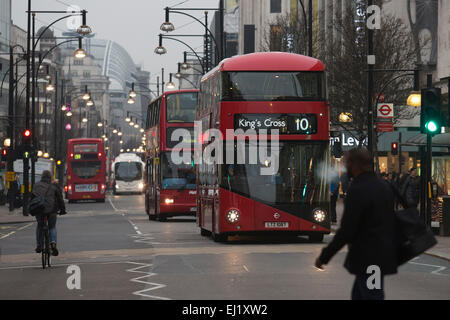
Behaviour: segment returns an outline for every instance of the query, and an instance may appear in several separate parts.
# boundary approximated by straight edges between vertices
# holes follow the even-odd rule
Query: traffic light
[[[336,141],[335,139],[335,141],[332,148],[332,152],[335,158],[338,159],[342,157],[343,155],[342,145],[340,141]]]
[[[391,151],[392,155],[397,155],[398,153],[398,148],[399,146],[397,142],[392,142],[391,147]]]
[[[422,89],[421,95],[422,93],[421,120],[420,124],[421,128],[421,133],[433,135],[440,133],[441,125],[442,127],[441,102],[441,88],[428,88],[426,89]]]
[[[24,145],[31,145],[32,143],[32,134],[30,129],[25,129],[22,134],[22,141]]]
[[[1,161],[7,161],[7,158],[8,152],[7,148],[3,148],[1,151]]]

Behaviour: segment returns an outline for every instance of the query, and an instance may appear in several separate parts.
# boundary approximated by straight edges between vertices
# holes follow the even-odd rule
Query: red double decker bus
[[[90,138],[82,138],[80,139],[69,139],[67,147],[67,182],[65,187],[67,198],[70,203],[80,200],[95,200],[101,202],[105,202],[106,186],[106,157],[103,140]]]
[[[223,137],[223,162],[202,161],[197,166],[198,187],[197,192],[197,222],[203,236],[211,234],[215,241],[226,241],[230,235],[263,233],[291,233],[309,236],[311,241],[322,241],[325,234],[330,233],[330,206],[327,170],[330,161],[329,142],[329,109],[326,99],[326,77],[323,64],[319,60],[295,54],[275,52],[249,54],[226,59],[202,78],[196,119],[201,126],[201,151],[203,156],[212,143],[210,129],[218,130]],[[227,130],[232,130],[233,135],[227,137]],[[262,174],[264,168],[269,169],[269,173]]]
[[[195,215],[196,207],[196,181],[193,158],[193,128],[195,117],[195,110],[197,102],[198,90],[179,90],[166,92],[151,102],[148,107],[146,124],[145,191],[145,208],[150,220],[165,221],[167,217],[186,215]],[[175,160],[173,155],[184,150],[189,155],[180,161]],[[177,132],[181,132],[184,137],[172,139]]]

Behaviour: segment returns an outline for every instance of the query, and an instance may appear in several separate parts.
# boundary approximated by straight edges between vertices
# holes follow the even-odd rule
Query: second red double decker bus
[[[101,202],[105,202],[106,192],[106,156],[104,148],[104,144],[102,139],[88,138],[81,138],[79,139],[69,139],[67,146],[67,172],[66,177],[67,181],[65,186],[67,198],[70,203],[79,200],[93,200]]]
[[[168,217],[184,215],[195,215],[196,207],[196,181],[193,158],[194,141],[190,137],[193,137],[193,128],[195,117],[195,111],[197,102],[198,90],[178,90],[166,92],[151,102],[148,108],[145,135],[146,139],[145,192],[145,208],[150,220],[164,221]],[[173,153],[180,151],[184,149],[190,154],[188,159],[183,162],[179,163],[173,159]],[[190,141],[181,140],[173,141],[172,136],[177,130],[181,130]]]
[[[326,78],[323,65],[319,60],[295,54],[276,52],[268,52],[244,55],[223,60],[218,66],[203,77],[200,88],[197,118],[202,127],[201,141],[203,154],[212,143],[209,138],[211,129],[219,130],[223,137],[223,162],[215,164],[204,161],[197,166],[198,187],[197,194],[197,222],[203,235],[212,234],[214,241],[226,241],[229,235],[261,232],[276,233],[291,233],[308,236],[313,241],[322,241],[324,234],[330,233],[329,187],[327,172],[330,159],[329,148],[329,109],[326,99]],[[274,171],[268,175],[261,174],[261,169],[273,166]],[[241,139],[238,134],[229,139],[226,130],[240,131]],[[274,153],[272,158],[265,157],[262,148]],[[279,133],[278,142],[273,140],[274,129]],[[253,136],[244,134],[248,130],[253,130]],[[261,139],[264,132],[268,134],[266,140]],[[251,157],[256,161],[248,162]]]

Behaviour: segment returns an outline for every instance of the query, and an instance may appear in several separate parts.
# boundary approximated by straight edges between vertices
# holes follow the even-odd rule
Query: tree
[[[355,6],[349,6],[342,20],[336,19],[336,31],[341,37],[335,37],[324,45],[318,56],[326,65],[329,76],[329,98],[331,109],[331,123],[356,134],[361,142],[367,135],[367,95],[366,91],[367,81],[367,52],[366,41],[360,41],[361,37],[354,15],[356,11]],[[374,32],[374,53],[376,57],[375,69],[414,69],[417,50],[410,32],[400,19],[390,15],[383,15],[381,23],[381,29]],[[398,72],[375,72],[374,79],[375,96],[371,98],[375,110],[376,93],[384,94],[386,101],[393,103],[397,106],[404,106],[412,87],[412,77]],[[421,109],[406,107],[395,107],[394,124],[403,119],[411,119],[419,113]],[[338,117],[341,112],[350,112],[353,116],[353,121],[344,125],[339,122]],[[376,140],[373,144],[376,148]]]
[[[308,50],[307,30],[305,21],[299,17],[298,13],[279,15],[275,20],[271,21],[269,27],[265,30],[262,43],[262,51],[273,51],[292,52],[306,55]]]

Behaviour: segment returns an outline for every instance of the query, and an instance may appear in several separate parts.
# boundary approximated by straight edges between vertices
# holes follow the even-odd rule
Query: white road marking
[[[116,212],[121,211],[117,209],[114,205],[110,197],[108,197],[108,201],[109,201],[112,207]]]
[[[244,264],[243,267],[248,273],[249,271],[249,270]]]
[[[442,271],[446,269],[447,269],[447,267],[434,265],[426,264],[422,263],[414,262],[413,261],[418,259],[420,257],[417,257],[408,262],[409,264],[420,265],[428,267],[438,268],[430,273],[433,274],[446,276],[450,276],[448,274],[444,274],[440,273]]]
[[[164,300],[170,300],[169,298],[158,296],[150,295],[146,294],[147,292],[160,289],[166,287],[166,285],[147,281],[140,279],[149,278],[158,274],[150,272],[150,268],[154,265],[152,264],[141,263],[135,262],[127,262],[130,264],[138,265],[138,267],[126,270],[127,272],[138,273],[144,274],[145,275],[135,278],[129,280],[132,282],[141,283],[152,287],[146,288],[142,290],[133,292],[133,294],[138,296],[155,299]],[[143,268],[148,268],[149,272],[143,271],[137,271]]]

